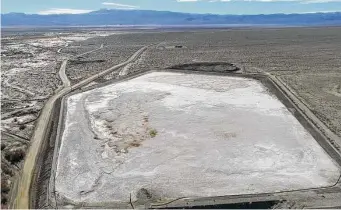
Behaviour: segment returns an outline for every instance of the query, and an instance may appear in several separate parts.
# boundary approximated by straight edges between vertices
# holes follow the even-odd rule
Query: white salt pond
[[[274,95],[269,93],[266,87],[259,81],[248,78],[208,75],[161,72],[154,72],[126,81],[71,95],[66,101],[66,109],[56,174],[55,188],[59,196],[78,202],[106,202],[129,203],[130,194],[134,202],[138,199],[137,192],[143,188],[148,190],[155,199],[172,199],[182,197],[203,197],[275,192],[329,186],[337,181],[340,171],[338,167],[312,136]]]

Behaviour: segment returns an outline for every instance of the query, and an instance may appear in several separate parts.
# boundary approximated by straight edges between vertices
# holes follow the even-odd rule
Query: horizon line
[[[207,13],[199,13],[183,12],[179,12],[163,10],[158,10],[138,9],[129,10],[119,9],[110,9],[102,8],[102,9],[90,11],[85,13],[75,14],[70,13],[50,14],[29,13],[21,12],[16,12],[0,13],[1,15],[16,14],[35,15],[45,16],[49,16],[54,15],[54,16],[59,15],[83,15],[88,14],[99,11],[104,10],[111,11],[109,10],[120,11],[125,11],[129,12],[136,11],[147,11],[162,12],[179,13],[186,14],[203,15],[207,15],[226,16],[226,15],[233,16],[246,16],[265,15],[263,16],[272,15],[298,15],[313,14],[317,14],[336,13],[341,13],[341,11],[322,11],[310,12],[306,12],[298,13],[300,12],[292,13],[272,13],[266,14],[262,13],[254,14],[227,14]]]

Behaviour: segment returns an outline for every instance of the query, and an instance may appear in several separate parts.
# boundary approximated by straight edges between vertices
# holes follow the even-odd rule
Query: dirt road
[[[137,59],[149,46],[145,46],[140,49],[131,56],[128,60],[124,62],[107,69],[100,73],[86,79],[70,87],[68,78],[65,76],[66,61],[64,61],[59,73],[64,84],[64,87],[49,99],[42,110],[36,124],[34,132],[31,139],[31,145],[26,156],[23,168],[21,174],[17,183],[17,189],[13,189],[14,200],[12,207],[20,209],[26,209],[30,208],[30,192],[34,174],[36,168],[37,168],[36,164],[43,144],[46,140],[48,132],[53,109],[58,98],[63,96],[75,89],[80,88],[90,83],[100,77],[112,72],[112,71],[117,69],[130,63]],[[90,51],[86,53],[94,52]],[[104,46],[102,44],[101,48]],[[81,54],[84,55],[85,53]]]
[[[66,67],[68,60],[64,60],[62,63],[61,68],[60,66],[59,76],[62,81],[64,87],[68,87],[72,84],[71,83],[67,76],[66,77],[65,69],[66,71]]]
[[[71,83],[66,74],[66,68],[68,60],[69,59],[67,59],[63,61],[60,68],[59,72],[59,76],[63,83],[64,88],[65,87],[67,87],[71,86]],[[104,46],[105,45],[101,44],[100,47],[90,51],[88,51],[84,53],[79,54],[74,56],[74,57],[78,58],[76,57],[84,56],[84,55],[92,53],[99,50],[103,48]],[[59,52],[62,48],[58,50]]]
[[[79,54],[73,57],[75,57],[75,58],[86,55],[86,54],[90,54],[91,53],[99,50],[103,48],[104,46],[102,43],[101,46],[98,48],[90,51],[84,52],[86,53]]]
[[[124,62],[107,69],[99,73],[81,81],[78,83],[72,86],[72,90],[80,88],[92,82],[100,77],[104,76],[104,75],[108,74],[112,71],[120,68],[136,60],[149,46],[144,46],[146,47],[143,47],[134,53],[128,60]]]

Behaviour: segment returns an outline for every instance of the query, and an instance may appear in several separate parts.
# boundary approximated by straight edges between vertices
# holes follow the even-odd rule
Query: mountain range
[[[226,15],[204,14],[199,14],[183,13],[162,11],[140,10],[116,10],[102,9],[100,10],[82,14],[63,14],[43,15],[35,14],[13,13],[1,14],[1,23],[2,27],[24,26],[81,26],[126,25],[196,25],[210,25],[214,24],[233,25],[268,25],[291,26],[318,26],[327,25],[332,26],[341,25],[341,12],[325,13],[290,14],[253,15]]]

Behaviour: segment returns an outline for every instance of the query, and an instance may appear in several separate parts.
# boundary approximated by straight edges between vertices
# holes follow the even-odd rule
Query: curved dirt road
[[[42,110],[36,124],[34,132],[31,139],[31,145],[27,153],[22,171],[17,183],[17,187],[13,193],[14,197],[13,208],[22,209],[30,209],[30,192],[34,174],[36,167],[37,169],[36,163],[39,158],[39,153],[48,133],[51,118],[54,106],[57,100],[58,99],[63,96],[75,89],[80,88],[105,75],[124,66],[137,59],[149,46],[145,46],[140,49],[131,56],[128,60],[124,62],[114,66],[84,80],[76,84],[71,87],[65,83],[63,88],[49,99]],[[65,69],[61,68],[60,71],[64,71],[65,75]],[[66,61],[64,65],[66,67]]]
[[[71,83],[67,76],[66,75],[66,71],[65,73],[66,67],[68,60],[64,60],[62,63],[61,68],[60,66],[59,76],[62,81],[64,87],[68,87],[72,84]]]
[[[67,87],[71,86],[71,83],[69,79],[66,74],[66,66],[69,59],[67,59],[63,61],[60,68],[59,72],[59,76],[63,83],[64,88],[65,87]],[[73,56],[73,57],[77,57],[75,58],[86,55],[99,50],[103,48],[104,46],[102,43],[100,47],[90,51]],[[60,50],[63,48],[59,49]]]

